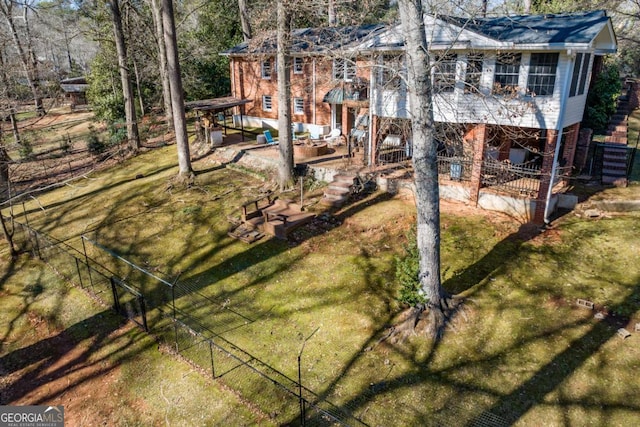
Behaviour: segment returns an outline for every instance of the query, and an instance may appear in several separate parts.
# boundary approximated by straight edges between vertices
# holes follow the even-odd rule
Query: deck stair
[[[610,119],[607,134],[605,137],[605,145],[603,150],[602,179],[602,184],[612,184],[616,186],[627,186],[628,182],[627,175],[627,139],[629,106],[627,100],[619,100],[617,111]]]
[[[337,207],[344,205],[354,191],[355,187],[357,183],[358,177],[355,173],[342,172],[336,175],[335,175],[333,180],[328,186],[320,203],[326,206]]]
[[[303,211],[300,205],[289,200],[281,199],[276,199],[270,193],[254,200],[247,202],[240,206],[240,218],[230,217],[229,220],[235,228],[227,233],[229,236],[250,243],[260,239],[266,234],[272,235],[278,238],[286,239],[291,231],[310,222],[316,214]]]

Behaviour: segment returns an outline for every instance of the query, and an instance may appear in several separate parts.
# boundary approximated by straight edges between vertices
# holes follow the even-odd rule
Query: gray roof
[[[473,18],[441,17],[443,20],[499,41],[511,42],[517,44],[540,43],[590,43],[610,21],[604,10],[559,14],[531,15],[523,15],[481,18]]]
[[[474,38],[474,33],[500,43],[509,43],[514,45],[539,44],[590,44],[610,23],[610,19],[604,10],[558,14],[501,16],[497,17],[475,18],[444,16],[433,17],[442,24],[452,26],[448,32],[443,32],[450,43],[462,40],[459,36],[460,30],[465,31],[467,37]],[[344,49],[354,48],[379,50],[402,48],[403,40],[400,27],[396,25],[374,24],[373,25],[340,27],[295,29],[292,33],[292,54],[319,54]],[[276,52],[275,32],[271,32],[259,40],[242,43],[222,53],[228,55],[263,54],[272,54]]]
[[[385,24],[373,24],[361,26],[329,27],[323,28],[310,28],[296,29],[292,31],[291,40],[292,42],[291,53],[325,53],[332,50],[338,49],[342,49],[354,43],[357,43],[387,28]],[[260,38],[256,38],[249,42],[245,42],[235,46],[221,53],[229,55],[246,54],[274,53],[276,50],[276,37],[275,32],[270,32],[264,37]]]

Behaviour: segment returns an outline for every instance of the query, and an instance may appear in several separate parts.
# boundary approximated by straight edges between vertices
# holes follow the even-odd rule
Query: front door
[[[332,104],[332,108],[331,127],[333,129],[342,129],[342,104]]]

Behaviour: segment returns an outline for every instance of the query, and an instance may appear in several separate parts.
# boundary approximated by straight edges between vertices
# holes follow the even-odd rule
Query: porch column
[[[371,148],[369,154],[370,155],[369,164],[371,166],[377,166],[378,137],[379,123],[379,119],[377,115],[372,115],[371,118],[370,130],[370,134]]]
[[[541,168],[541,179],[538,193],[535,202],[535,208],[533,220],[533,223],[537,225],[544,225],[545,221],[545,209],[547,200],[547,196],[551,183],[551,175],[555,159],[554,156],[556,144],[558,143],[559,131],[557,130],[548,129],[545,144],[543,156],[543,162]]]
[[[576,152],[578,137],[579,137],[580,123],[576,123],[568,128],[568,130],[565,142],[564,152],[562,154],[562,158],[566,159],[567,163],[563,166],[569,167],[573,167]]]
[[[473,149],[473,160],[471,173],[470,192],[470,201],[477,205],[479,197],[479,191],[481,187],[481,181],[482,167],[485,154],[486,141],[487,137],[487,124],[477,124],[470,132],[470,137]]]

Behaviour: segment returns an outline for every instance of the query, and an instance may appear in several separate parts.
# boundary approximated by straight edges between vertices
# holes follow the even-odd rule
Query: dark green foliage
[[[116,145],[121,143],[127,139],[127,134],[126,123],[123,119],[118,121],[114,122],[109,126],[109,145]]]
[[[89,134],[87,140],[87,148],[90,153],[96,155],[102,153],[106,149],[106,145],[99,137],[97,132],[95,128],[91,127],[89,129]]]
[[[610,116],[616,112],[616,102],[621,90],[621,85],[618,68],[614,63],[605,63],[601,72],[595,76],[595,80],[592,88],[590,89],[587,101],[587,105],[583,122],[583,127],[587,127],[593,129],[595,134],[603,134],[606,130]]]
[[[416,232],[413,228],[408,234],[408,241],[405,247],[405,253],[404,257],[396,257],[396,280],[400,286],[398,296],[399,301],[408,305],[413,306],[427,302],[422,294],[420,294],[419,269],[419,255],[416,238]]]
[[[92,63],[91,72],[88,78],[89,87],[87,93],[88,102],[92,106],[96,119],[111,124],[116,122],[125,118],[124,104],[119,76],[115,54],[112,49],[108,49],[103,46],[101,50]]]

